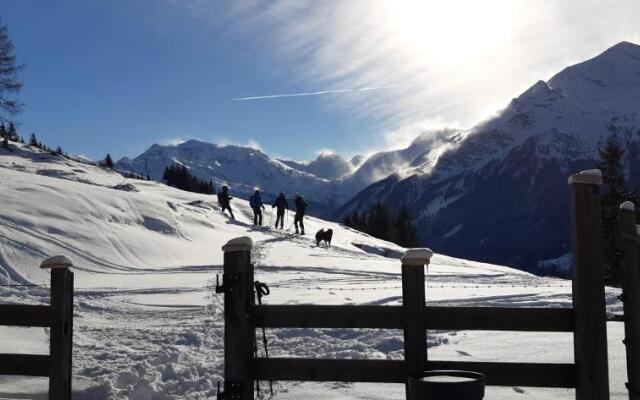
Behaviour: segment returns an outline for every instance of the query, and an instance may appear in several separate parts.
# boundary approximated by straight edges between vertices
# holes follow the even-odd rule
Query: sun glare
[[[444,65],[453,65],[467,62],[491,53],[495,49],[507,43],[511,38],[512,27],[516,12],[515,0],[401,0],[387,3],[385,12],[391,33],[397,37],[405,48],[423,61]]]

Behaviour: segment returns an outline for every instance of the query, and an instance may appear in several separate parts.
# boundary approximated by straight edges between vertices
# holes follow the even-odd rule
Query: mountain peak
[[[522,94],[522,96],[527,97],[534,97],[542,95],[547,95],[550,91],[551,93],[551,89],[545,81],[541,80],[539,80],[532,86]]]
[[[612,53],[625,54],[627,55],[632,54],[640,57],[640,45],[630,42],[626,41],[622,41],[606,50],[605,53]]]

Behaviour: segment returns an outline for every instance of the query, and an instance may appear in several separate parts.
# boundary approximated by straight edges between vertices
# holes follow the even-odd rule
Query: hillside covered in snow
[[[272,287],[267,303],[364,304],[397,304],[402,300],[399,257],[404,249],[326,221],[308,217],[306,236],[251,225],[251,211],[245,201],[233,200],[237,221],[222,214],[213,196],[188,193],[154,182],[131,179],[89,163],[76,161],[12,143],[11,151],[0,149],[0,285],[42,285],[38,286],[0,286],[0,298],[3,303],[37,304],[48,302],[48,273],[38,268],[41,261],[50,255],[63,254],[73,258],[76,287],[74,313],[74,399],[192,399],[213,398],[222,375],[223,340],[222,299],[214,293],[215,276],[223,271],[221,246],[231,238],[250,235],[254,243],[253,260],[256,266],[256,278]],[[436,255],[428,269],[426,294],[429,304],[570,307],[570,282],[541,277],[504,267]],[[572,360],[571,334],[436,331],[429,333],[430,358],[472,361],[513,361],[566,362]],[[361,329],[268,329],[270,355],[330,358],[403,358],[403,340],[401,331]],[[404,399],[404,385],[275,382],[276,399]],[[0,352],[47,353],[48,333],[44,328],[1,328]],[[626,398],[621,324],[609,324],[612,399]],[[0,397],[46,399],[47,380],[38,378],[0,377]],[[570,399],[574,394],[571,390],[506,387],[486,389],[488,399]],[[334,238],[332,248],[317,247],[312,235],[319,228],[333,228]],[[607,290],[609,311],[619,311],[618,290]]]

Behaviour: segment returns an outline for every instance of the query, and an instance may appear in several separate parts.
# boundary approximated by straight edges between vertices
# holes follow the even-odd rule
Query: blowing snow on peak
[[[542,273],[543,260],[560,258],[569,251],[568,220],[564,217],[568,196],[566,177],[573,171],[594,168],[598,157],[598,148],[610,134],[616,134],[626,152],[623,161],[631,185],[640,189],[640,46],[624,42],[589,60],[565,69],[546,82],[538,81],[514,100],[496,116],[472,128],[449,135],[427,169],[418,164],[414,169],[390,176],[366,188],[347,203],[337,215],[344,215],[366,208],[379,201],[391,204],[407,204],[417,218],[419,234],[422,243],[448,254],[515,266]],[[505,236],[498,232],[511,232]]]

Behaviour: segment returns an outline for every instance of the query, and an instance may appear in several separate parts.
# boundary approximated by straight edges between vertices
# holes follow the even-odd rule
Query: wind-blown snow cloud
[[[306,0],[271,2],[244,0],[229,2],[221,11],[220,3],[201,0],[187,3],[194,14],[252,44],[251,48],[269,50],[267,56],[279,74],[284,75],[299,87],[316,88],[364,88],[356,89],[324,90],[259,96],[239,93],[237,100],[254,100],[314,96],[325,106],[378,125],[380,131],[395,132],[408,125],[437,120],[468,126],[494,112],[539,79],[546,79],[566,66],[594,56],[620,41],[639,41],[640,0],[574,0],[552,1],[522,0],[384,0],[318,1]]]
[[[163,146],[177,146],[185,142],[186,140],[182,138],[166,138],[158,140],[158,144],[159,144]]]

